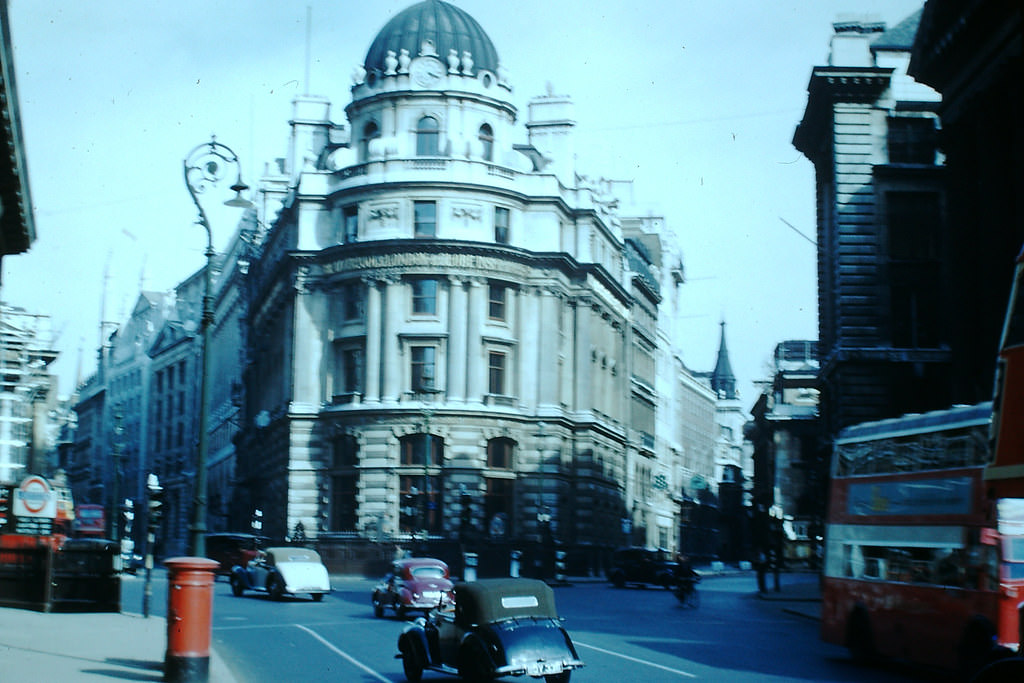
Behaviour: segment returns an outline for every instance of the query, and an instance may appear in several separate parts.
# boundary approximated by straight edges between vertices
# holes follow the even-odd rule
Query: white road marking
[[[314,631],[301,624],[294,624],[292,625],[310,634],[328,648],[354,665],[383,683],[392,683],[390,679],[386,678],[376,671],[368,667],[335,646]]]
[[[696,674],[654,663],[627,655],[584,643],[574,640],[574,644],[589,649],[637,663],[656,668],[688,678],[698,678]]]

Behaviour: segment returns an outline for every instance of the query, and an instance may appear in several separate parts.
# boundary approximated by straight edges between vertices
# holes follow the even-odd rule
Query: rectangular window
[[[358,240],[358,205],[350,205],[343,208],[343,237],[344,243],[352,243]]]
[[[343,319],[346,321],[361,320],[363,316],[363,288],[360,282],[353,281],[345,284],[342,289],[343,305]]]
[[[331,513],[330,531],[355,531],[357,523],[357,475],[346,474],[331,477]]]
[[[435,371],[436,348],[432,346],[412,346],[411,351],[411,390],[416,393],[434,391],[436,378]]]
[[[488,529],[497,528],[502,530],[506,536],[511,536],[516,531],[512,528],[513,520],[514,481],[509,479],[488,478],[484,504],[484,523]]]
[[[494,215],[494,238],[496,243],[505,244],[509,244],[509,218],[510,214],[509,209],[502,207],[496,207]]]
[[[489,440],[487,445],[488,467],[494,469],[511,469],[512,455],[513,441],[506,438],[497,438]]]
[[[942,316],[942,303],[944,295],[941,261],[942,252],[939,198],[937,194],[924,192],[891,192],[886,194],[889,262],[889,288],[891,328],[891,339],[894,346],[914,348],[934,348],[943,342]]]
[[[507,286],[499,284],[491,284],[489,287],[489,306],[488,310],[490,319],[502,321],[506,320],[506,312]]]
[[[432,279],[420,279],[412,281],[412,311],[414,315],[437,315],[437,281]]]
[[[402,465],[424,467],[426,455],[429,451],[429,458],[425,464],[432,466],[441,466],[443,458],[444,439],[435,435],[428,435],[424,433],[408,435],[401,440]]]
[[[441,480],[439,476],[426,477],[422,475],[405,475],[400,477],[399,482],[400,488],[399,525],[401,532],[411,532],[422,529],[439,534],[443,528],[442,510],[443,506]]]
[[[344,392],[349,394],[362,392],[363,365],[363,353],[361,348],[347,348],[342,350],[341,358],[342,368],[342,388]]]
[[[888,119],[888,135],[889,163],[935,164],[936,150],[938,142],[935,123],[932,118],[918,117],[896,117]]]
[[[436,202],[432,201],[416,201],[414,204],[414,237],[422,237],[424,238],[436,236]]]
[[[505,376],[507,355],[505,353],[499,352],[489,352],[488,359],[489,393],[497,395],[504,395],[506,387]]]

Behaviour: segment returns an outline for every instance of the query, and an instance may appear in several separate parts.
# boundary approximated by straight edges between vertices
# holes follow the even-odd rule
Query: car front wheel
[[[270,597],[274,600],[282,600],[284,593],[284,586],[280,578],[276,577],[272,577],[268,582],[267,590]]]
[[[424,669],[423,663],[418,655],[416,646],[410,642],[406,641],[401,649],[402,654],[403,670],[406,678],[409,683],[420,683]]]
[[[490,659],[479,644],[465,646],[459,660],[458,673],[460,678],[467,683],[485,683],[492,680],[493,674]]]
[[[312,600],[315,602],[320,602],[323,600],[324,594],[320,593],[313,593],[312,595],[311,593]]]
[[[230,583],[232,592],[234,596],[239,597],[243,595],[244,591],[244,587],[242,584],[241,579],[237,576],[233,575],[230,579]]]

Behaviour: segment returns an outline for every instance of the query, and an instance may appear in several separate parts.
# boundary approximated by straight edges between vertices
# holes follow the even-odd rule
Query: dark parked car
[[[628,584],[647,585],[655,585],[670,589],[674,586],[677,563],[669,559],[668,552],[664,550],[638,547],[617,549],[614,554],[612,564],[607,571],[607,576],[613,585],[620,588]]]
[[[398,641],[399,654],[407,680],[411,683],[418,683],[425,669],[458,676],[465,681],[487,681],[507,676],[527,676],[544,679],[547,683],[568,683],[572,670],[584,666],[557,615],[553,590],[541,580],[517,579],[488,579],[455,585],[456,600],[454,607],[433,610],[405,628]]]
[[[314,601],[322,601],[324,594],[331,591],[328,572],[318,553],[310,549],[299,547],[273,547],[261,552],[244,566],[234,566],[229,579],[234,596],[241,596],[247,590],[264,591],[277,601],[286,595],[295,595],[308,592]]]
[[[261,536],[243,533],[210,533],[205,537],[206,556],[221,563],[216,574],[229,575],[234,566],[246,566],[251,559],[256,557],[261,549],[265,547],[267,539]]]
[[[454,602],[453,584],[449,576],[449,568],[443,561],[431,558],[408,558],[393,562],[390,573],[375,587],[371,599],[375,616],[382,617],[387,607],[393,609],[399,618],[404,618],[408,611],[428,611],[433,608],[448,606]]]

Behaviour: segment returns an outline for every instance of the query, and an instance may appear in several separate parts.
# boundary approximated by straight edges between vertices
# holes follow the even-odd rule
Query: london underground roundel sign
[[[16,517],[42,517],[52,519],[56,517],[57,506],[56,495],[46,480],[42,477],[33,475],[25,478],[14,492],[12,503],[12,511]]]

